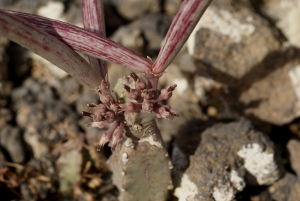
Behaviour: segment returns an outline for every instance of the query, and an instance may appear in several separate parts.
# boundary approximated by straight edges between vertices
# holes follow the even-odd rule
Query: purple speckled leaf
[[[84,59],[68,46],[56,38],[32,25],[24,20],[18,17],[4,12],[0,10],[0,35],[9,39],[32,51],[46,59],[83,83],[93,88],[98,86],[101,82],[102,78],[96,73]]]
[[[94,33],[104,37],[106,36],[105,29],[104,15],[103,4],[103,0],[82,0],[82,12],[84,28]],[[102,78],[105,78],[107,74],[107,69],[106,62],[100,59],[90,56],[88,56],[91,66],[100,74]]]
[[[145,72],[149,71],[152,65],[151,61],[138,55],[125,47],[106,38],[93,33],[89,31],[73,25],[50,19],[42,17],[24,13],[14,11],[2,10],[3,11],[20,17],[24,19],[45,31],[63,41],[71,47],[76,50],[84,53],[88,55],[103,59],[103,60],[112,62],[134,70]]]
[[[154,63],[153,67],[152,72],[156,74],[162,73],[168,66],[172,61],[178,53],[190,35],[200,18],[212,0],[185,0],[182,4],[172,23],[166,36],[165,41],[157,59]]]

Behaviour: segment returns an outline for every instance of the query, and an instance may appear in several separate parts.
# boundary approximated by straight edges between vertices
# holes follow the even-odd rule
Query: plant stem
[[[190,35],[200,18],[212,0],[185,0],[182,4],[171,25],[168,32],[164,43],[156,60],[153,65],[152,72],[155,74],[160,74],[166,69],[176,56]]]
[[[106,37],[105,26],[104,15],[103,0],[96,0],[98,1],[92,0],[82,0],[82,12],[84,28],[100,36]],[[106,62],[100,59],[90,56],[88,56],[90,63],[90,64],[99,74],[103,79],[107,79],[107,67]]]
[[[68,45],[75,50],[82,52],[88,55],[118,64],[122,66],[127,67],[133,70],[144,72],[149,72],[152,64],[150,60],[138,55],[132,51],[117,43],[111,40],[93,33],[89,31],[73,25],[55,20],[50,19],[38,16],[14,11],[4,10],[0,9],[2,12],[11,14],[19,17],[29,22],[40,29],[54,36]]]

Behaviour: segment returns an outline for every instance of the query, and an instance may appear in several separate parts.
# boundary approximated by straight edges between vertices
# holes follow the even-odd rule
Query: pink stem
[[[152,64],[149,60],[140,56],[128,49],[119,44],[101,36],[95,34],[89,31],[73,25],[50,19],[34,15],[14,11],[4,10],[0,9],[3,12],[9,13],[19,17],[29,22],[39,28],[56,37],[71,47],[76,50],[84,53],[91,56],[103,59],[103,60],[112,62],[134,70],[145,72],[149,72]]]
[[[103,4],[103,0],[82,0],[82,12],[84,28],[100,36],[106,37],[105,28],[104,13]],[[107,67],[106,62],[100,59],[95,58],[91,56],[88,56],[90,63],[91,66],[100,74],[103,79],[105,79],[107,74]]]
[[[166,69],[176,56],[190,35],[200,18],[212,0],[184,0],[170,27],[166,37],[165,41],[156,61],[154,62],[152,70],[153,74],[160,74]]]

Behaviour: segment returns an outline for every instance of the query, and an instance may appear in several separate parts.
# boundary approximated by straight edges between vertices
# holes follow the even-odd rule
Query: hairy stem
[[[80,81],[82,83],[92,88],[99,86],[102,79],[90,66],[82,57],[75,52],[68,46],[64,43],[49,34],[18,17],[14,15],[9,14],[0,10],[0,35],[9,39],[34,52],[42,57],[46,59]]]
[[[126,133],[124,139],[116,149],[111,157],[109,158],[108,163],[114,173],[113,176],[113,181],[120,191],[119,201],[129,201],[150,200],[165,201],[169,192],[173,187],[171,179],[171,173],[172,165],[161,136],[154,119],[145,121],[141,119],[139,120],[144,124],[137,124],[126,128]]]
[[[75,50],[82,52],[88,55],[118,64],[129,68],[133,70],[137,70],[143,72],[148,72],[150,69],[152,64],[150,60],[140,56],[125,47],[106,38],[93,33],[89,31],[73,25],[55,20],[50,19],[38,16],[14,11],[4,10],[0,9],[2,12],[9,13],[13,15],[18,16],[23,19],[29,22],[40,29],[56,37],[60,40],[64,42],[68,45]]]
[[[183,46],[186,41],[190,35],[197,23],[212,0],[185,0],[182,4],[171,25],[168,32],[163,45],[161,49],[157,59],[153,65],[152,72],[155,74],[159,74],[163,72],[169,65],[173,60]]]
[[[104,11],[103,4],[103,0],[82,0],[82,12],[84,28],[94,33],[104,37],[106,36],[105,30]],[[100,59],[95,58],[91,56],[88,56],[90,63],[90,64],[100,75],[104,80],[107,76],[107,67],[106,62]]]

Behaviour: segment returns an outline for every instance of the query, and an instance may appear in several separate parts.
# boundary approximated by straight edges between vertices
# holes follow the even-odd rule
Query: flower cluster
[[[143,113],[154,114],[158,118],[171,119],[179,114],[172,110],[170,106],[160,104],[159,102],[169,99],[172,95],[173,90],[176,88],[176,85],[170,86],[158,92],[154,87],[152,87],[150,82],[147,82],[135,73],[131,73],[130,76],[122,78],[122,91],[114,97],[111,93],[109,87],[108,79],[102,80],[100,87],[98,87],[97,92],[100,97],[101,104],[88,104],[88,106],[93,108],[93,112],[83,112],[83,115],[92,118],[93,122],[89,123],[88,126],[101,128],[105,128],[106,126],[111,125],[109,129],[105,132],[103,134],[98,144],[98,149],[108,142],[111,142],[111,147],[114,149],[122,140],[125,133],[125,126],[133,126],[132,122],[126,122],[125,115],[134,113],[137,114]]]

